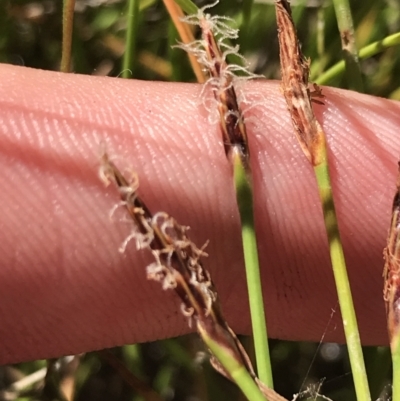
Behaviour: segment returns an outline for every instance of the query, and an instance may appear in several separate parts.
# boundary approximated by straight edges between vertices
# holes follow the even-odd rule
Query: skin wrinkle
[[[374,215],[375,208],[370,206],[374,199],[364,199],[362,195],[357,199],[353,199],[346,197],[345,188],[353,184],[345,183],[342,184],[344,195],[343,201],[345,205],[355,216],[359,215],[361,207],[372,215],[368,222],[363,219],[357,221],[358,230],[364,232],[369,229],[368,225],[372,225],[372,227],[383,227],[377,231],[373,230],[369,238],[370,243],[382,244],[373,251],[369,251],[369,258],[364,257],[363,242],[357,234],[353,235],[354,228],[345,218],[339,221],[341,230],[348,234],[342,235],[342,240],[346,255],[351,255],[346,258],[348,262],[353,264],[364,260],[361,274],[350,271],[349,275],[352,280],[352,290],[363,289],[373,277],[375,282],[380,283],[382,279],[382,250],[385,244],[386,227],[381,224]],[[355,299],[356,311],[371,309],[371,313],[373,313],[371,302],[367,302],[356,295]],[[370,299],[380,299],[382,294],[382,290],[379,285],[370,290]],[[374,320],[369,322],[370,325],[376,325],[378,321]],[[379,322],[384,325],[384,318]],[[383,312],[383,305],[380,305]],[[349,251],[352,247],[354,251]]]
[[[340,178],[337,190],[343,193],[343,200],[351,211],[356,214],[363,208],[370,211],[373,219],[373,210],[377,207],[383,207],[381,201],[379,201],[380,195],[379,191],[373,191],[369,186],[358,183],[359,198],[356,198],[347,196],[346,188],[354,184],[348,175],[346,169],[342,167],[337,173]],[[372,182],[375,180],[382,180],[390,183],[390,173],[389,169],[385,167],[382,162],[386,158],[371,152],[374,150],[370,147],[362,147],[360,150],[362,154],[356,156],[349,154],[344,154],[344,161],[348,163],[356,161],[361,167],[367,163],[376,167],[371,171],[368,170],[363,174],[368,182]],[[390,196],[393,192],[389,185],[384,190],[386,195],[385,198],[389,200]],[[387,211],[390,212],[390,202],[386,202],[388,204],[384,206]],[[332,156],[333,166],[336,166],[336,158]],[[365,221],[361,219],[360,223],[365,227]],[[372,201],[375,205],[375,207],[370,206]],[[382,238],[382,244],[384,244],[384,235]],[[346,220],[344,224],[348,223]]]
[[[344,139],[344,140],[348,142],[350,146],[347,149],[351,149],[350,145],[351,146],[354,146],[355,143],[359,143],[361,137],[360,132],[362,132],[364,137],[368,137],[368,141],[361,142],[362,145],[369,147],[371,153],[376,154],[382,160],[386,160],[390,155],[389,149],[385,149],[384,145],[380,144],[377,139],[374,133],[367,124],[364,123],[364,119],[360,116],[351,115],[349,111],[343,107],[338,107],[339,115],[346,116],[346,125],[343,124],[348,133]],[[359,129],[356,130],[355,127],[361,125],[361,130]],[[362,155],[358,155],[359,158]]]
[[[386,211],[389,219],[392,189],[390,184],[384,189],[385,197],[388,201],[386,205],[381,205],[382,198],[377,190],[374,197],[380,199],[376,202],[373,196],[365,196],[371,193],[370,187],[360,187],[359,182],[357,187],[360,194],[357,198],[347,196],[346,188],[354,184],[349,178],[345,167],[343,166],[336,174],[341,178],[338,182],[338,190],[344,194],[339,198],[343,200],[354,215],[358,215],[361,208],[370,212],[372,222],[367,222],[363,219],[359,222],[360,230],[368,230],[367,225],[372,223],[374,227],[379,227],[379,222],[374,215],[374,210],[379,207]],[[343,154],[343,161],[348,163],[356,161],[358,165],[363,166],[367,163],[374,166],[372,172],[367,170],[364,174],[368,181],[380,180],[390,183],[390,172],[386,163],[390,155],[377,141],[372,132],[369,128],[365,127],[361,132],[368,135],[370,142],[362,142],[359,154],[355,155],[349,151]],[[378,247],[372,260],[367,263],[365,267],[369,274],[356,275],[355,285],[359,286],[363,286],[368,279],[369,275],[375,277],[378,283],[381,279],[381,261],[382,253]],[[352,244],[356,247],[358,256],[353,255],[353,259],[362,258],[362,251],[357,251],[361,244],[357,237],[348,235],[343,237],[343,241],[346,248]],[[381,243],[381,250],[384,246],[387,228],[384,227],[380,230],[374,230],[371,234],[371,239],[376,243]],[[360,142],[360,138],[347,134],[343,141],[346,145],[345,149],[353,149],[355,144]],[[376,288],[376,291],[370,295],[378,297],[380,294],[380,289]],[[331,157],[332,165],[334,169],[337,163],[335,157]],[[353,126],[353,131],[356,123],[353,118],[349,126]],[[342,228],[349,223],[345,220],[341,226]],[[342,231],[351,233],[350,228]],[[335,144],[331,147],[334,152],[336,147]],[[350,113],[346,109],[346,114]],[[351,116],[347,119],[350,120]]]
[[[340,198],[356,217],[360,214],[360,209],[370,211],[370,219],[376,220],[368,223],[363,219],[357,222],[360,231],[368,229],[367,225],[371,223],[373,227],[379,227],[380,223],[375,216],[374,211],[377,207],[381,207],[378,203],[374,208],[370,203],[376,203],[372,197],[367,198],[364,194],[371,190],[367,187],[364,191],[360,187],[360,183],[356,183],[359,194],[358,198],[348,196],[346,189],[355,184],[348,175],[344,166],[340,166],[333,154],[331,157],[333,168],[337,167],[338,183],[338,190],[344,194]],[[361,166],[365,166],[366,160],[371,165],[375,166],[371,175],[368,170],[365,175],[367,179],[370,174],[369,182],[373,182],[374,179],[379,179],[385,182],[390,182],[389,172],[384,167],[384,162],[389,154],[380,146],[373,146],[367,142],[365,146],[359,146],[360,152],[355,156],[349,151],[343,154],[343,159],[342,163],[357,163]],[[364,265],[362,274],[356,274],[350,270],[349,275],[352,280],[352,289],[363,288],[373,276],[376,283],[381,281],[382,272],[381,267],[382,254],[381,250],[384,246],[387,228],[385,226],[380,230],[371,232],[370,241],[381,245],[367,261]],[[355,263],[359,260],[365,259],[362,250],[361,252],[362,244],[358,237],[351,234],[351,228],[346,219],[341,219],[340,224],[342,231],[349,234],[342,235],[342,239],[346,255],[347,254],[353,255],[346,259],[351,263]],[[351,134],[356,123],[350,114],[347,120],[352,122],[347,124],[349,134],[344,137],[345,149],[352,149],[357,142],[363,140]],[[370,308],[371,302],[366,303],[357,297],[355,299],[356,311]],[[375,286],[370,295],[371,299],[379,299],[381,295],[381,288]],[[387,186],[386,191],[388,200],[391,196],[391,192]],[[348,252],[350,247],[354,247],[356,252]],[[373,137],[373,133],[368,128],[369,137]],[[390,206],[389,202],[385,210],[390,211]],[[366,133],[367,129],[362,129],[361,132]],[[377,325],[376,321],[369,324]],[[381,318],[381,325],[385,323]],[[349,226],[347,230],[345,226]]]
[[[268,232],[278,232],[286,238],[286,241],[281,242],[281,237],[273,236],[273,243],[265,248],[267,250],[262,254],[271,254],[273,249],[284,249],[280,254],[291,254],[301,256],[302,252],[301,251],[304,246],[295,241],[292,242],[290,247],[288,247],[290,237],[293,237],[293,230],[290,229],[290,225],[295,225],[294,222],[297,221],[301,223],[301,214],[290,217],[282,218],[283,214],[279,207],[274,209],[273,202],[268,199],[278,199],[273,194],[274,191],[280,192],[282,186],[279,182],[277,188],[275,185],[271,188],[267,181],[264,183],[264,188],[261,192],[267,192],[268,196],[266,202],[268,212],[266,213],[270,216],[274,216],[274,226],[265,227],[265,231],[259,236],[261,238],[266,237]],[[279,254],[275,257],[266,258],[266,260],[261,262],[262,266],[267,266],[271,265],[271,260],[282,266],[281,269],[274,269],[270,270],[274,273],[274,278],[266,281],[269,282],[276,282],[280,280],[287,275],[290,270],[293,274],[294,269],[289,269],[283,258],[282,259]],[[287,317],[287,322],[284,321],[280,324],[285,324],[292,319],[296,319],[297,310],[290,307],[291,299],[284,293],[283,299],[278,298],[275,305],[271,306],[271,310],[273,307],[280,308],[282,305],[281,301],[286,303],[289,310],[293,311],[291,318]],[[299,208],[299,200],[291,194],[288,197],[280,195],[284,199],[290,199],[285,205],[284,209],[287,214],[295,213],[295,210]],[[304,168],[304,163],[302,166],[303,156],[301,153],[299,156],[299,167],[298,165],[298,159],[293,159],[296,161],[288,168],[286,164],[282,166],[284,172],[280,175],[287,176],[287,171],[298,171],[298,167]],[[293,193],[297,193],[296,186],[296,180],[301,173],[296,173],[296,174],[291,181],[285,183],[285,188],[291,188]],[[276,151],[273,145],[268,147],[266,159],[265,161],[258,161],[259,165],[264,166],[268,166],[269,152],[270,147],[272,148],[272,152],[276,155]],[[296,287],[292,286],[292,291],[296,292],[297,287],[297,294],[301,297],[303,290],[301,280],[298,280]],[[271,180],[271,177],[277,172],[276,171],[264,171],[264,180]],[[316,202],[311,202],[314,209],[317,204],[317,212],[321,215],[318,198]],[[306,230],[302,230],[304,238],[308,236],[308,224],[304,224]],[[303,273],[305,269],[296,269],[298,277],[300,275],[299,270]],[[298,146],[292,146],[293,151],[297,151]],[[279,228],[285,225],[287,229],[283,231]],[[287,145],[283,147],[283,152],[287,153],[284,149],[288,149]],[[273,293],[273,288],[270,288],[268,293]],[[292,141],[292,136],[289,136],[288,142]],[[272,303],[271,299],[268,299],[267,303]],[[285,219],[285,224],[281,223],[283,219]],[[329,269],[326,274],[331,274]],[[284,283],[288,280],[284,278],[283,283]],[[308,268],[312,271],[312,266]],[[280,327],[279,322],[276,326]],[[305,210],[306,206],[301,208]],[[293,262],[288,262],[292,265],[293,265]],[[307,282],[306,278],[302,279]],[[282,201],[278,201],[279,205]],[[314,239],[318,241],[318,237]],[[264,181],[261,178],[260,182]],[[331,276],[329,281],[332,281]],[[304,205],[304,199],[302,203]]]
[[[385,122],[390,123],[394,120],[391,117],[398,118],[397,102],[393,101],[385,101],[387,100],[382,98],[376,97],[371,97],[371,99],[365,98],[359,98],[354,100],[356,101],[349,105],[348,110],[353,112],[354,115],[359,117],[359,120],[364,121],[368,121],[372,115],[372,120],[375,120],[379,122],[380,128]],[[382,110],[385,110],[385,113],[382,113]]]
[[[362,275],[353,271],[349,271],[349,276],[351,280],[351,286],[353,290],[362,289],[373,276],[376,283],[380,282],[382,273],[381,264],[382,253],[381,250],[384,246],[384,239],[386,234],[385,227],[381,231],[380,235],[371,234],[369,241],[379,244],[379,238],[381,238],[382,247],[378,248],[366,261],[361,249],[363,244],[358,239],[358,235],[352,235],[354,223],[349,223],[347,219],[339,218],[339,227],[342,233],[341,237],[346,257],[347,263],[352,264],[365,260]],[[358,216],[361,208],[367,211],[369,202],[362,194],[362,189],[359,182],[357,185],[357,189],[361,194],[356,198],[348,194],[347,188],[354,185],[354,181],[348,175],[345,167],[346,163],[355,162],[354,155],[343,153],[342,166],[337,160],[332,151],[330,157],[331,168],[336,176],[340,177],[336,185],[335,194],[340,192],[342,194],[339,198],[341,202],[337,202],[337,208],[346,207],[354,216]],[[365,302],[356,295],[354,298],[356,311],[372,309],[370,302]],[[377,286],[370,293],[371,299],[380,299],[382,292],[381,288]],[[356,140],[352,137],[348,135],[344,139],[345,149],[353,149],[345,142],[351,142]],[[363,232],[364,219],[361,223],[357,220],[358,229]],[[378,222],[370,222],[366,223],[380,226]],[[370,325],[376,325],[377,321],[371,322],[366,321]],[[370,219],[374,220],[374,213],[371,213]],[[382,328],[385,320],[381,319]],[[360,165],[363,165],[360,159]],[[365,157],[363,157],[365,163]]]
[[[28,295],[31,301],[27,307],[31,309],[32,313],[36,313],[36,305],[40,303],[40,298],[43,294],[47,299],[47,293],[38,292],[35,288],[32,284],[37,283],[38,279],[41,280],[40,276],[36,277],[33,267],[37,258],[40,260],[43,252],[39,253],[39,251],[34,257],[33,261],[28,265],[32,268],[28,270],[24,273],[25,283],[27,284],[24,290],[25,295]],[[29,321],[28,315],[20,315],[18,321],[18,326],[15,328],[22,333],[27,332],[31,329],[29,323],[23,323],[27,319]],[[20,250],[15,249],[15,252],[18,252],[23,255],[24,253],[24,249],[31,244],[24,242],[19,244]],[[7,299],[14,299],[6,296],[8,288],[5,288],[5,291],[1,291],[6,300]],[[50,305],[51,302],[49,302],[45,299],[44,305]],[[15,297],[16,294],[14,292],[14,297],[19,301],[19,296]],[[48,249],[46,249],[46,253],[49,253]],[[51,277],[46,277],[52,281]],[[30,233],[29,227],[26,227]],[[57,256],[53,259],[59,259]],[[47,244],[52,242],[46,241]],[[45,312],[42,307],[41,311]],[[49,299],[49,301],[53,301],[53,299]],[[26,188],[28,191],[29,193],[29,188]],[[19,272],[17,268],[16,273]],[[30,183],[29,179],[27,182]],[[10,307],[13,308],[12,304]]]
[[[343,196],[346,196],[346,189],[350,184],[345,182],[348,178],[347,170],[345,164],[357,159],[359,165],[364,165],[366,160],[376,167],[371,171],[366,169],[365,174],[371,174],[371,182],[373,176],[378,179],[390,182],[392,165],[385,162],[393,157],[393,156],[385,146],[381,146],[372,130],[361,122],[363,126],[362,130],[357,129],[356,125],[361,123],[354,116],[350,114],[349,109],[343,106],[336,109],[340,110],[339,116],[346,115],[347,117],[342,123],[348,133],[341,142],[333,137],[329,142],[332,153],[331,159],[333,168],[336,168],[336,159],[335,155],[339,152],[340,145],[344,145],[345,153],[342,149],[341,155],[343,158],[342,163],[343,167],[336,173],[339,177],[338,183],[343,187]],[[350,150],[357,144],[360,152],[355,154]],[[368,133],[368,141],[363,141],[358,132],[362,132],[364,137]],[[359,205],[359,199],[346,199],[347,202],[352,201]],[[391,190],[388,189],[387,197],[390,198]],[[368,158],[368,153],[372,154],[373,158]],[[389,216],[391,210],[387,209]],[[361,117],[363,113],[358,113]],[[390,168],[384,168],[385,165]],[[389,201],[388,206],[392,203]]]
[[[10,197],[13,198],[13,205],[19,205],[20,201],[26,197],[26,193],[32,193],[29,201],[40,203],[45,199],[45,194],[39,190],[39,186],[38,183],[31,180],[32,172],[22,171],[26,170],[23,166],[19,166],[18,173],[24,175],[24,186],[12,188],[9,192]],[[25,219],[15,219],[6,231],[7,232],[13,232],[12,228],[14,224],[20,224],[20,228],[35,235],[40,228],[33,223],[34,219],[34,210],[27,208],[20,207],[16,212],[14,216],[23,215]],[[30,246],[33,240],[33,236],[27,236],[26,241],[20,242],[16,241],[15,247],[16,245],[15,254],[18,257],[24,247]],[[35,250],[37,253],[29,255],[30,257],[30,263],[34,262],[36,258],[40,257],[40,250]],[[11,172],[11,175],[7,177],[11,182],[14,182],[16,175],[15,173]],[[7,255],[7,251],[5,248],[3,255]],[[9,242],[8,246],[12,246],[13,242]],[[18,260],[16,260],[17,264]]]
[[[14,265],[5,263],[15,250],[15,244],[3,249],[0,277],[2,299],[0,313],[0,338],[3,348],[0,352],[0,363],[80,352],[130,342],[143,341],[180,334],[189,331],[172,294],[162,292],[157,284],[145,281],[145,270],[149,257],[130,245],[125,255],[118,254],[118,248],[129,230],[126,225],[110,222],[107,213],[119,199],[112,189],[105,189],[96,176],[101,148],[99,138],[104,139],[111,154],[120,156],[124,166],[133,167],[139,173],[143,195],[153,210],[165,210],[177,217],[180,223],[191,226],[191,238],[212,239],[208,250],[212,256],[204,261],[215,277],[229,322],[238,333],[249,332],[248,313],[242,302],[246,297],[238,223],[230,181],[231,174],[218,135],[211,129],[204,108],[193,100],[200,91],[199,86],[131,81],[60,74],[0,65],[0,144],[0,164],[2,169],[0,209],[15,211],[0,216],[2,226],[9,227],[10,234],[1,233],[0,245],[7,239],[27,246]],[[276,83],[259,82],[249,83],[249,91],[261,90],[270,101],[252,109],[249,115],[260,120],[256,135],[249,131],[252,156],[260,162],[254,168],[256,218],[267,301],[269,331],[272,336],[294,340],[320,340],[337,298],[332,282],[318,197],[309,167],[293,135],[287,110]],[[351,227],[355,217],[349,199],[357,199],[357,188],[371,188],[370,193],[383,194],[379,199],[365,199],[362,232],[356,226],[347,237],[346,249],[351,275],[363,274],[362,285],[356,285],[356,299],[363,339],[367,345],[387,343],[382,296],[382,282],[364,266],[371,264],[378,270],[383,269],[379,233],[385,238],[389,221],[384,218],[389,213],[400,145],[390,141],[400,122],[400,104],[327,88],[323,88],[329,102],[318,110],[336,158],[337,170],[333,176],[339,216]],[[381,170],[364,163],[356,149],[348,149],[346,125],[335,125],[330,114],[356,113],[356,106],[366,109],[357,112],[368,131],[367,137],[361,136],[357,148],[374,139],[388,156],[382,162],[387,170],[384,181],[374,179]],[[46,222],[47,205],[30,193],[32,187],[15,167],[23,164],[38,188],[46,184],[43,173],[58,182],[57,188],[48,188],[51,199],[63,200],[59,224],[63,225],[66,280],[52,265],[58,256],[47,247],[54,247],[54,222]],[[342,340],[340,316],[337,311],[325,341]],[[44,123],[54,137],[52,144],[45,140],[43,149],[38,149],[38,137],[44,134]],[[168,126],[161,131],[154,129],[150,136],[144,120],[159,128],[168,119]],[[375,120],[369,120],[368,108],[381,108]],[[124,129],[118,126],[119,116],[129,112]],[[36,250],[41,250],[40,263],[29,264]],[[287,275],[289,286],[283,286],[279,279],[282,269]],[[130,132],[130,117],[138,123],[138,132]],[[30,220],[33,232],[24,229],[24,222]],[[300,247],[307,247],[301,256],[292,252]],[[280,177],[280,182],[269,186],[271,177]],[[25,326],[18,328],[18,316],[23,316]],[[160,105],[152,105],[153,93],[158,97]],[[172,166],[178,166],[185,171],[171,173]],[[360,123],[352,119],[354,128],[357,133]],[[288,244],[287,232],[292,234],[292,245]],[[362,237],[363,241],[351,241],[354,235]],[[13,201],[27,210],[14,208]],[[35,295],[35,309],[29,308]],[[338,104],[346,101],[344,112]],[[115,125],[109,116],[115,112]],[[228,248],[221,251],[221,240]],[[168,104],[173,92],[174,104]],[[366,169],[373,174],[360,174]],[[68,117],[71,111],[77,118]],[[36,245],[27,247],[30,240]]]

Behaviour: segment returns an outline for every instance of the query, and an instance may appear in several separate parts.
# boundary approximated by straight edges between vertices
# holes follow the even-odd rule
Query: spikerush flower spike
[[[243,112],[240,107],[234,84],[236,80],[250,79],[257,76],[248,71],[246,67],[236,64],[228,64],[227,55],[234,54],[244,60],[238,52],[240,47],[231,45],[227,42],[238,38],[238,30],[230,26],[233,22],[230,18],[221,16],[213,16],[204,11],[218,4],[218,1],[199,10],[197,14],[188,16],[182,20],[186,23],[199,26],[201,30],[201,39],[188,44],[181,44],[177,46],[190,53],[195,55],[210,77],[205,87],[210,87],[217,104],[219,116],[219,123],[222,134],[225,152],[229,160],[231,160],[233,147],[240,151],[243,164],[249,170],[249,154],[246,127],[244,121]],[[242,75],[238,78],[239,71]]]
[[[301,51],[291,14],[290,6],[287,1],[276,1],[276,13],[278,28],[278,35],[280,46],[280,57],[282,81],[282,89],[292,121],[293,125],[295,129],[295,133],[302,150],[311,164],[315,167],[324,161],[325,135],[321,126],[315,116],[312,107],[312,96],[323,97],[322,93],[318,86],[314,86],[314,92],[312,93],[309,88],[309,60],[305,58]]]
[[[224,318],[219,301],[218,295],[209,272],[203,267],[202,258],[207,256],[204,250],[205,246],[198,248],[190,239],[187,233],[188,228],[179,224],[175,219],[164,212],[151,213],[137,193],[139,185],[136,174],[132,174],[130,180],[126,179],[113,162],[104,153],[100,169],[100,177],[106,185],[114,183],[118,190],[122,203],[133,223],[132,234],[127,238],[136,240],[136,244],[139,249],[148,248],[151,252],[155,261],[147,267],[147,278],[160,282],[164,290],[173,289],[182,302],[181,311],[188,320],[190,324],[194,324],[198,332],[211,352],[212,356],[211,362],[218,371],[237,383],[249,400],[260,401],[267,399],[271,401],[288,401],[264,384],[257,378],[249,358],[240,342]]]
[[[338,226],[329,171],[326,137],[321,125],[317,120],[314,114],[311,101],[311,92],[309,88],[309,62],[302,53],[291,13],[290,3],[286,0],[275,0],[275,6],[278,29],[282,82],[282,89],[290,115],[295,133],[301,148],[314,170],[318,186],[328,240],[333,272],[338,295],[355,387],[358,401],[370,401],[370,395],[357,321],[347,272],[345,259]],[[321,97],[321,92],[317,86],[317,96]]]
[[[250,156],[247,131],[243,111],[240,106],[235,88],[235,84],[240,78],[235,75],[239,72],[245,72],[245,80],[254,76],[241,66],[227,63],[228,54],[238,54],[238,47],[234,47],[227,43],[228,40],[235,40],[238,36],[238,30],[232,28],[227,24],[231,22],[227,17],[212,16],[204,11],[217,3],[199,10],[196,14],[185,18],[186,23],[200,26],[202,39],[189,44],[179,46],[189,52],[193,52],[209,74],[210,78],[204,89],[211,87],[219,117],[219,124],[226,156],[232,167],[233,175],[233,183],[236,191],[237,201],[242,227],[242,237],[251,316],[258,374],[261,380],[271,387],[273,383],[263,298],[258,257],[258,253],[254,227],[252,188],[252,181],[250,165]]]
[[[383,275],[384,277],[384,300],[386,304],[387,322],[391,352],[392,354],[393,376],[392,401],[396,401],[400,400],[400,163],[397,181],[397,190],[393,202],[391,223],[387,240],[387,245],[384,251],[385,266]]]
[[[397,190],[393,201],[392,212],[392,217],[387,242],[387,246],[384,251],[385,264],[384,273],[384,299],[386,303],[389,336],[392,350],[397,349],[399,345],[400,329],[400,172],[397,179]]]

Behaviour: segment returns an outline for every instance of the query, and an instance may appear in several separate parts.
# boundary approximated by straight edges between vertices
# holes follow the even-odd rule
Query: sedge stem
[[[393,378],[392,397],[392,401],[400,401],[400,337],[400,332],[398,332],[397,335],[398,339],[392,339],[392,343],[395,343],[395,346],[391,348],[392,356]]]
[[[74,14],[75,0],[64,0],[63,5],[63,16],[62,39],[62,52],[60,70],[67,73],[71,71],[71,60],[72,40],[73,28]]]
[[[242,391],[249,401],[266,401],[266,399],[249,373],[246,369],[244,365],[240,364],[234,357],[204,332],[200,332],[201,336],[204,342],[226,370],[234,381]]]
[[[363,91],[363,84],[358,56],[358,50],[356,45],[353,21],[350,6],[348,0],[333,0],[339,30],[341,39],[343,54],[346,67],[347,80],[349,89],[355,90],[361,92]]]
[[[125,39],[126,46],[123,58],[123,65],[122,78],[132,78],[135,65],[136,47],[137,35],[137,31],[139,11],[139,0],[129,0],[128,7],[127,22],[126,41]]]
[[[268,387],[273,388],[273,382],[266,322],[259,264],[256,238],[254,225],[253,202],[253,194],[249,176],[246,172],[241,159],[237,153],[233,153],[234,176],[238,207],[240,215],[242,230],[242,239],[244,252],[245,266],[249,298],[250,309],[256,357],[256,361],[258,376]]]
[[[314,167],[316,177],[323,209],[324,220],[328,238],[330,255],[343,322],[344,329],[356,393],[358,401],[370,401],[371,399],[359,333],[354,306],[346,266],[337,220],[333,199],[329,172],[327,158],[322,163]]]
[[[390,35],[383,39],[372,43],[364,47],[360,50],[359,55],[360,59],[364,59],[372,57],[377,54],[391,47],[400,45],[400,32]],[[344,72],[345,68],[345,61],[340,61],[334,65],[315,79],[311,78],[314,81],[319,85],[326,85],[330,83],[333,79],[337,77]],[[312,72],[312,76],[314,75]]]

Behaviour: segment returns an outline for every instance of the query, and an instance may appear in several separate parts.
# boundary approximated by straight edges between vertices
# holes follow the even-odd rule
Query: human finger
[[[130,231],[129,225],[109,219],[108,213],[119,200],[113,188],[105,189],[96,174],[102,145],[126,168],[133,168],[140,177],[140,193],[153,212],[164,210],[192,229],[191,238],[201,245],[209,238],[207,267],[212,272],[228,321],[237,332],[250,332],[239,224],[229,165],[226,160],[217,127],[209,121],[209,113],[203,106],[198,85],[143,82],[60,74],[1,65],[0,118],[1,164],[2,253],[0,289],[2,296],[0,337],[3,345],[0,360],[6,362],[76,353],[101,348],[183,334],[189,329],[173,293],[162,292],[157,283],[146,282],[145,269],[151,256],[130,246],[122,256],[117,250]],[[257,82],[244,88],[249,103],[261,93],[264,100],[247,112],[254,179],[256,221],[265,294],[269,333],[272,337],[296,340],[319,340],[324,333],[329,341],[343,339],[320,205],[313,175],[295,140],[278,84]],[[316,109],[328,136],[335,200],[364,344],[386,343],[381,277],[383,248],[389,217],[397,159],[396,130],[400,120],[398,103],[326,88],[327,104]],[[330,322],[331,309],[336,310]]]

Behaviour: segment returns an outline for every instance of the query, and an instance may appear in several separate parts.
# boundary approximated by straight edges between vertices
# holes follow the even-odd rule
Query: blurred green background
[[[43,0],[36,1],[24,0],[1,0],[0,25],[0,62],[58,71],[61,57],[61,24],[62,6],[61,1]],[[125,0],[77,0],[74,26],[73,49],[73,72],[84,74],[118,76],[122,69],[122,57],[125,47],[127,4]],[[137,56],[132,77],[140,79],[177,81],[195,81],[184,51],[170,48],[178,41],[177,32],[161,0],[141,0],[139,9]],[[249,61],[253,71],[271,79],[279,79],[279,57],[273,0],[256,0],[251,6],[250,19],[244,21],[242,11],[249,1],[222,0],[211,12],[231,17],[241,29],[239,41],[242,53]],[[303,51],[312,61],[311,78],[315,79],[318,75],[341,59],[341,45],[333,6],[330,0],[298,0],[292,2],[293,14],[303,46]],[[359,48],[400,31],[400,2],[396,0],[352,0],[351,4],[356,28],[356,39]],[[365,79],[366,93],[392,98],[400,98],[400,61],[398,49],[395,47],[362,62],[362,70]],[[330,86],[347,87],[345,80],[341,75],[330,82]],[[199,7],[207,3],[199,0]]]
[[[65,378],[69,377],[76,388],[74,399],[80,401],[121,400],[158,400],[148,389],[153,388],[163,400],[243,400],[241,394],[231,383],[210,368],[200,340],[195,335],[138,345],[129,345],[109,351],[133,372],[128,385],[122,371],[111,366],[109,354],[90,353],[74,359],[60,360],[55,374],[43,385],[43,380],[25,387],[21,393],[12,391],[9,384],[45,367],[45,360],[0,368],[0,400],[59,399],[56,388],[65,386]],[[345,346],[333,344],[295,343],[271,340],[271,349],[276,391],[289,399],[295,394],[308,390],[299,399],[317,399],[316,391],[334,400],[355,400]],[[0,0],[0,62],[49,70],[59,70],[61,57],[62,2],[58,0]],[[121,75],[127,20],[127,2],[119,0],[77,0],[73,36],[73,72],[83,74],[117,76]],[[161,0],[142,0],[139,7],[138,42],[132,77],[137,79],[194,82],[195,78],[183,50],[170,48],[180,40]],[[221,0],[211,13],[231,17],[241,29],[239,40],[242,54],[248,59],[252,71],[271,79],[279,79],[279,55],[273,1],[253,1]],[[303,52],[312,59],[312,80],[341,59],[340,37],[331,1],[308,0],[292,2],[293,14],[303,46]],[[356,37],[359,48],[400,31],[400,2],[396,0],[352,0],[351,4],[356,28]],[[399,49],[394,47],[361,62],[366,93],[400,100],[400,64]],[[390,357],[386,348],[365,348],[365,354],[374,398],[387,399],[390,389]],[[339,75],[329,85],[347,88],[345,76]],[[249,19],[243,18],[243,10],[248,6],[251,11]],[[199,1],[198,6],[207,4]]]

